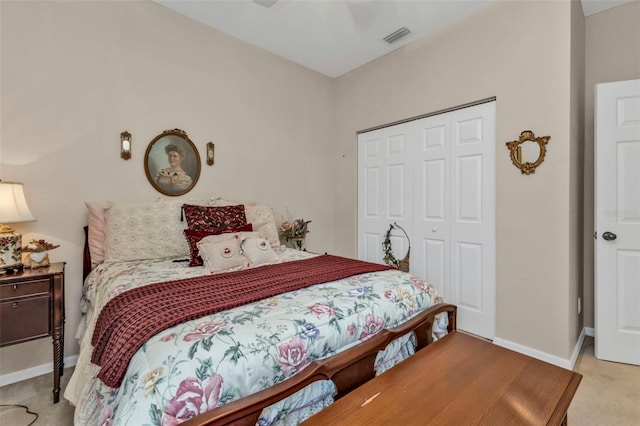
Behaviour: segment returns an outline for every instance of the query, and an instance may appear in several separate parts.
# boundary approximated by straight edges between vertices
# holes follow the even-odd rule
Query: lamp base
[[[21,235],[14,232],[8,232],[6,233],[0,233],[0,271],[6,271],[7,274],[11,273],[15,270],[21,271],[24,267],[22,262],[22,258]]]

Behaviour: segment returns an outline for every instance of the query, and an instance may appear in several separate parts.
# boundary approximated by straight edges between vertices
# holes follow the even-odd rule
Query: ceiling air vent
[[[390,34],[385,37],[384,38],[385,41],[390,44],[405,36],[411,32],[407,29],[408,28],[403,27],[399,29]]]

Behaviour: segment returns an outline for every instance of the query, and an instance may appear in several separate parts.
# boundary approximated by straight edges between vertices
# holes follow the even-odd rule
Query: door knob
[[[604,232],[602,236],[604,240],[611,241],[615,240],[617,237],[618,236],[614,233],[610,232],[606,231],[608,232]]]

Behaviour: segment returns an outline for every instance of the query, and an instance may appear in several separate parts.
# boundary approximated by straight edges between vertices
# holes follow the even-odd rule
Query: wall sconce
[[[125,131],[120,134],[121,138],[121,158],[127,160],[131,158],[131,135],[129,132]]]
[[[206,163],[210,166],[214,164],[214,150],[215,146],[213,142],[209,142],[206,146]]]

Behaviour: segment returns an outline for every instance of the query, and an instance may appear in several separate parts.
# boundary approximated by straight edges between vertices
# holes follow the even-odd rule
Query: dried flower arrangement
[[[291,242],[297,249],[301,249],[305,238],[307,233],[309,233],[308,226],[311,220],[306,221],[301,218],[300,219],[296,219],[292,222],[288,221],[284,221],[280,226],[279,233],[281,238],[282,238],[287,242]]]

